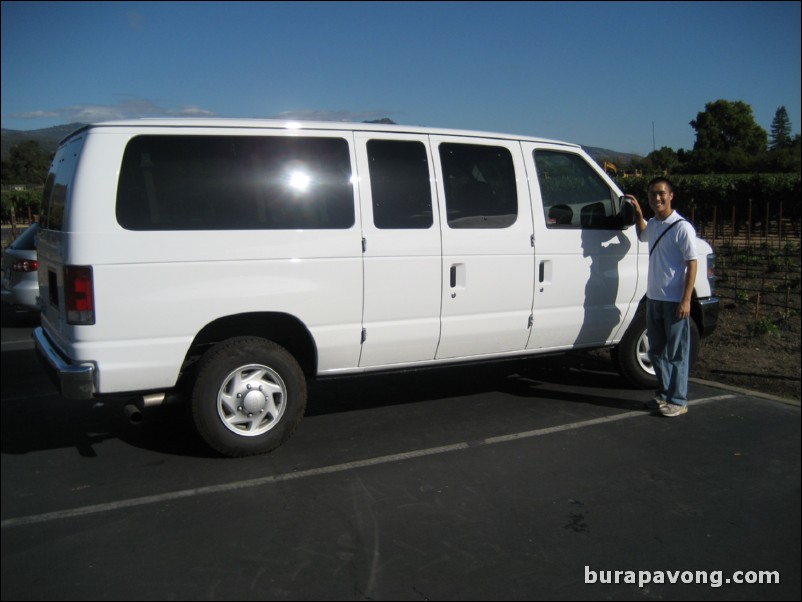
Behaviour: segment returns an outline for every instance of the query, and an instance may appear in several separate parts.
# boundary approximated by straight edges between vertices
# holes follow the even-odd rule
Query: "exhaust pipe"
[[[165,393],[154,393],[142,396],[138,401],[130,403],[124,406],[123,410],[126,417],[129,422],[134,425],[140,425],[144,420],[144,415],[143,413],[146,408],[158,406],[167,403],[172,403],[178,401],[178,397],[174,395],[169,395]]]
[[[165,400],[167,397],[165,393],[155,393],[153,394],[143,395],[142,397],[141,404],[143,408],[151,407],[160,405],[165,402]]]
[[[126,405],[123,410],[126,417],[130,424],[135,425],[139,425],[143,423],[144,417],[142,412],[139,406],[135,403],[131,403]]]

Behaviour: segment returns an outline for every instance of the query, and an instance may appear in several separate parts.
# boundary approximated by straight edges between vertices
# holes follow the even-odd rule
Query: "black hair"
[[[665,183],[669,189],[669,192],[674,193],[674,187],[671,181],[667,177],[659,176],[654,178],[648,183],[647,187],[647,191],[649,191],[653,185],[660,183]]]

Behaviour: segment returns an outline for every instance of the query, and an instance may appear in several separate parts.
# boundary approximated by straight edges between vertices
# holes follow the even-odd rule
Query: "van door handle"
[[[541,262],[539,265],[539,283],[543,283],[545,279],[545,262]]]
[[[465,268],[466,270],[465,264],[459,263],[461,264],[452,264],[450,267],[450,277],[451,297],[456,299],[457,291],[465,289]]]

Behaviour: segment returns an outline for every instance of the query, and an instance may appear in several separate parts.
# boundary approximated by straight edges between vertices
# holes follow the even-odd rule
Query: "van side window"
[[[614,215],[613,192],[605,182],[581,156],[575,154],[548,150],[534,150],[534,158],[545,215],[547,228],[568,228],[601,229],[617,227]]]
[[[342,138],[257,136],[174,136],[144,135],[131,139],[124,153],[118,187],[116,213],[119,224],[128,230],[151,230],[348,229],[355,224],[354,198],[348,142]]]
[[[48,229],[53,230],[63,230],[63,209],[65,204],[66,192],[66,186],[63,184],[56,185],[56,173],[51,169],[47,176],[43,192],[41,223]]]
[[[432,201],[429,169],[426,148],[423,143],[415,141],[383,140],[371,140],[367,143],[374,221],[374,225],[380,229],[427,229],[433,225]]]
[[[505,148],[501,147],[466,144],[444,143],[439,146],[440,159],[442,164],[448,225],[451,229],[468,228],[505,228],[513,225],[517,221],[518,207],[515,174],[511,153]]]
[[[65,209],[69,192],[84,142],[84,138],[80,136],[72,139],[64,146],[59,148],[54,157],[47,176],[42,197],[42,215],[40,222],[44,229],[61,231],[64,226]]]

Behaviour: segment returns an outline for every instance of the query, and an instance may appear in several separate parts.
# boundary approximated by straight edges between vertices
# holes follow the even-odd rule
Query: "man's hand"
[[[690,301],[683,301],[678,306],[676,314],[677,318],[681,320],[690,317],[690,313],[691,305]]]
[[[636,226],[639,233],[644,231],[647,226],[646,222],[644,218],[642,209],[639,204],[636,198],[632,195],[627,194],[623,196],[632,202],[637,218]]]

